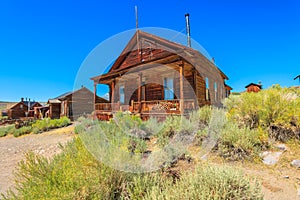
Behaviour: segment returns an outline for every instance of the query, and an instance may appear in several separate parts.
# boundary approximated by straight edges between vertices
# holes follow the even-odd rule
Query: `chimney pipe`
[[[28,114],[30,110],[30,97],[28,100]]]
[[[190,30],[190,24],[189,17],[189,13],[187,13],[186,15],[185,13],[186,23],[186,27],[187,37],[187,41],[188,47],[191,47],[191,43]]]
[[[23,96],[21,99],[21,102],[25,101],[24,100]]]

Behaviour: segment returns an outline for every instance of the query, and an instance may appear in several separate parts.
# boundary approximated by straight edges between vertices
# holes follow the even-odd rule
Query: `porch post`
[[[182,60],[182,62],[179,66],[180,82],[180,114],[183,114],[184,110],[183,105],[184,107],[183,103],[184,105],[184,98],[183,85],[184,67],[184,63]]]
[[[114,78],[111,84],[111,99],[110,100],[113,105],[114,102],[115,93],[114,95],[115,84],[115,80]]]
[[[138,107],[139,114],[141,111],[141,96],[142,92],[141,92],[142,78],[142,73],[139,73],[138,82],[138,97],[139,109]]]
[[[94,82],[94,110],[96,110],[96,98],[97,94],[96,96],[97,90],[97,84],[98,83]]]

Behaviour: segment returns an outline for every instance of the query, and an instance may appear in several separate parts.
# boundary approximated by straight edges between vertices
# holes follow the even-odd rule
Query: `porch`
[[[99,103],[95,104],[95,114],[98,119],[105,120],[109,120],[113,115],[115,113],[119,111],[128,111],[134,115],[139,115],[143,119],[147,119],[151,117],[165,118],[168,115],[184,115],[188,112],[196,108],[196,104],[194,99],[186,99],[184,100],[176,99],[174,100],[159,100],[143,101],[137,102],[132,100],[130,105],[122,105],[118,102],[119,103]]]

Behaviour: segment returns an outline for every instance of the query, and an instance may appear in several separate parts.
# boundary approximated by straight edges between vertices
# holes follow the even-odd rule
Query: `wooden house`
[[[39,102],[31,101],[24,101],[24,98],[21,98],[21,101],[13,105],[7,110],[8,118],[11,119],[19,119],[25,117],[34,117],[34,108],[37,107],[42,106]]]
[[[85,114],[91,114],[94,110],[94,94],[89,90],[85,87],[83,87],[75,91],[65,93],[53,99],[49,99],[48,101],[49,107],[49,117],[52,118],[59,118],[65,116],[66,116],[73,120]],[[96,98],[96,103],[105,103],[108,101],[98,96]]]
[[[262,89],[262,85],[260,84],[251,83],[246,86],[245,87],[247,92],[258,92]]]
[[[108,72],[90,79],[94,82],[94,95],[96,96],[97,84],[106,84],[109,88],[109,103],[95,103],[95,113],[99,119],[106,119],[112,116],[115,111],[128,111],[140,115],[142,119],[147,119],[150,115],[173,114],[181,115],[186,113],[190,110],[197,108],[198,106],[209,105],[221,106],[221,100],[227,96],[230,92],[231,88],[227,85],[227,93],[225,82],[228,78],[215,64],[198,51],[191,48],[142,31],[138,30],[131,39],[121,54],[116,60]]]

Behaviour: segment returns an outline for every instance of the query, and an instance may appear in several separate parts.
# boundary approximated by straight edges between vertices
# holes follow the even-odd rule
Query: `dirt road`
[[[54,130],[40,134],[34,134],[26,135],[16,138],[11,135],[4,137],[0,138],[0,193],[5,193],[9,187],[13,186],[14,180],[13,172],[16,168],[18,162],[24,159],[25,153],[30,151],[50,158],[54,155],[60,152],[59,144],[65,144],[69,141],[74,137],[74,125],[72,125],[67,127]]]

